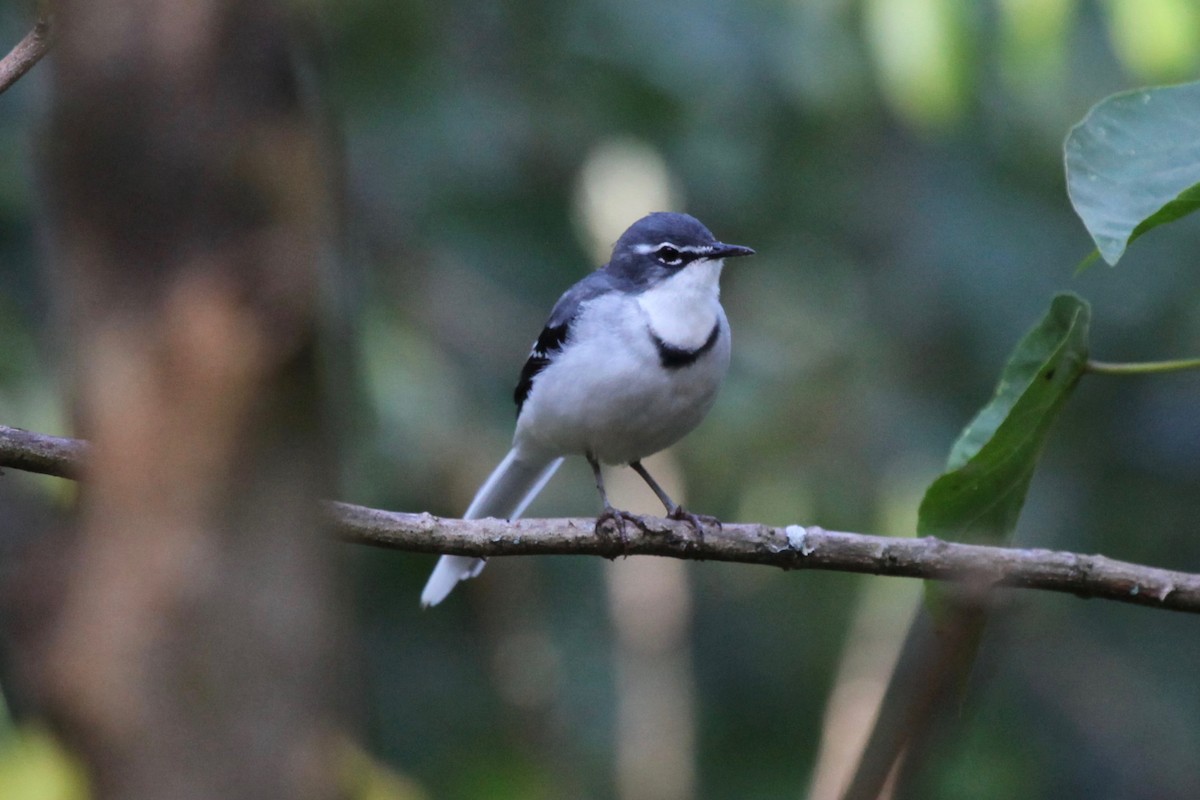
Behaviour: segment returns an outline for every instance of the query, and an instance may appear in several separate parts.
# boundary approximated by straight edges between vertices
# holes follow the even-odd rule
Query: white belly
[[[515,443],[558,455],[591,454],[605,463],[631,463],[666,448],[695,428],[710,410],[729,364],[730,340],[727,319],[714,297],[711,307],[696,310],[708,321],[705,333],[711,332],[714,323],[722,327],[716,343],[693,363],[674,369],[662,368],[644,309],[628,297],[598,298],[585,316],[587,327],[575,330],[554,362],[536,377],[517,424]],[[666,342],[692,350],[704,341],[696,342]]]

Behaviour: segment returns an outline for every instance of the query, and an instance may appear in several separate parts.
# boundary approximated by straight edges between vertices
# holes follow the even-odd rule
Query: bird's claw
[[[695,514],[678,505],[667,514],[668,518],[689,523],[695,532],[699,543],[704,544],[704,529],[706,525],[721,530],[723,526],[718,518],[707,515]]]
[[[646,523],[641,516],[609,506],[597,517],[595,531],[597,535],[611,539],[611,532],[615,532],[621,546],[622,554],[627,555],[629,551],[629,539],[626,529],[627,523],[632,523],[643,532],[647,531]]]
[[[628,555],[630,542],[626,524],[633,523],[642,533],[652,533],[646,521],[642,516],[608,506],[596,519],[595,531],[597,535],[611,540],[614,536],[620,542],[622,554]],[[704,544],[704,527],[709,526],[721,531],[722,523],[716,517],[692,513],[680,506],[676,506],[666,515],[669,519],[686,522],[693,528],[698,544]]]

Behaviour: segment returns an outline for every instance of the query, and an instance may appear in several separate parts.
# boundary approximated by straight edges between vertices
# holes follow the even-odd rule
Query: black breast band
[[[679,369],[691,365],[714,346],[719,338],[720,330],[720,321],[718,320],[704,343],[695,349],[688,349],[674,346],[665,342],[652,331],[650,333],[657,350],[662,367],[670,370]]]

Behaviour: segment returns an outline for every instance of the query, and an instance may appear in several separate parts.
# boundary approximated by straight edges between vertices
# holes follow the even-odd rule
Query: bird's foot
[[[595,531],[598,536],[611,539],[614,532],[620,542],[622,554],[628,555],[629,545],[629,538],[626,527],[630,522],[643,532],[647,530],[646,523],[642,517],[633,513],[617,509],[612,506],[606,506],[603,512],[597,517]]]
[[[688,522],[695,532],[699,543],[704,544],[704,530],[705,526],[715,527],[718,531],[723,527],[721,521],[714,516],[695,514],[688,511],[677,504],[667,515],[669,519]]]

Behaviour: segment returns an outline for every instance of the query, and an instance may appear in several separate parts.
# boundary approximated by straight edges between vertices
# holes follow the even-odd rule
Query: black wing
[[[536,340],[529,356],[522,369],[514,394],[518,416],[532,387],[534,379],[551,361],[554,354],[560,351],[568,333],[570,320],[562,324],[553,326],[547,325]]]
[[[603,270],[596,270],[570,288],[557,302],[544,328],[534,343],[529,356],[522,369],[514,394],[518,417],[537,376],[552,362],[569,337],[572,325],[584,303],[603,293],[615,290],[611,275]]]

